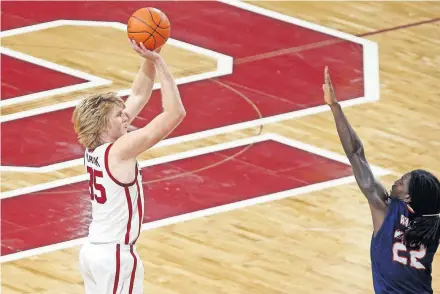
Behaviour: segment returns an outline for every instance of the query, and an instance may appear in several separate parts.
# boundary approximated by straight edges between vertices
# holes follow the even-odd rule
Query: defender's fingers
[[[329,73],[327,73],[326,78],[326,80],[330,87],[332,87],[332,83],[331,78]]]
[[[328,84],[330,82],[330,78],[328,70],[328,66],[325,67],[324,76],[326,84]]]

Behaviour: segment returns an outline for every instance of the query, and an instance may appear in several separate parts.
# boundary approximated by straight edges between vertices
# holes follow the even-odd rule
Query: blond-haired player
[[[139,236],[144,212],[144,204],[141,175],[136,157],[159,142],[178,126],[186,115],[176,83],[165,62],[158,53],[145,48],[143,44],[137,45],[133,40],[132,47],[144,59],[141,68],[132,85],[132,93],[125,102],[113,92],[89,96],[82,100],[76,108],[72,118],[79,142],[85,146],[84,164],[90,176],[89,187],[92,206],[92,217],[87,242],[82,246],[79,259],[86,293],[143,293],[143,285],[144,271],[143,264],[136,251],[135,243]],[[128,127],[150,98],[156,74],[160,80],[163,111],[145,126],[134,131],[127,132]]]

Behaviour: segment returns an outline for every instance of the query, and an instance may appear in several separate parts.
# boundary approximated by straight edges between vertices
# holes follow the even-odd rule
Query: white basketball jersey
[[[144,198],[142,186],[142,178],[138,164],[132,167],[136,169],[135,178],[131,183],[121,183],[112,176],[108,164],[108,156],[112,143],[107,143],[98,147],[91,151],[87,150],[85,152],[84,163],[89,175],[89,187],[92,206],[92,220],[90,225],[88,238],[90,243],[111,243],[134,244],[139,236],[143,218],[144,210]]]

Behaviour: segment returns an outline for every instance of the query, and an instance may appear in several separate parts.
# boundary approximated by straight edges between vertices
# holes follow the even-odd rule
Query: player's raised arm
[[[341,107],[337,100],[331,81],[327,66],[325,69],[325,82],[323,86],[324,96],[325,101],[330,107],[332,111],[336,125],[338,134],[344,150],[351,164],[355,178],[359,187],[368,200],[372,214],[373,219],[374,231],[377,232],[381,226],[385,217],[387,209],[386,200],[388,195],[385,189],[375,178],[366,159],[363,144],[349,123],[343,112]]]
[[[151,96],[155,78],[156,74],[156,70],[153,61],[143,58],[142,62],[141,67],[132,84],[132,91],[125,104],[127,109],[125,111],[128,117],[128,123],[130,124],[133,120],[139,113],[149,100]],[[137,45],[135,41],[131,39],[131,43],[133,50],[143,57],[144,52],[147,50],[143,44]],[[159,53],[160,51],[160,47],[156,52]]]
[[[162,113],[157,116],[147,125],[135,131],[129,133],[119,138],[114,144],[111,151],[111,155],[116,156],[120,161],[135,160],[137,156],[162,140],[179,125],[185,116],[186,112],[182,103],[179,91],[174,79],[166,64],[159,54],[153,51],[146,50],[143,54],[148,59],[153,62],[161,85],[162,105],[163,109]]]

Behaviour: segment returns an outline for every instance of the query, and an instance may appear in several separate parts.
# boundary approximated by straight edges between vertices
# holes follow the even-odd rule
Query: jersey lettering
[[[90,156],[92,155],[87,154],[86,157],[87,157],[87,161],[92,164],[93,164],[98,167],[100,167],[98,160],[98,157]]]

